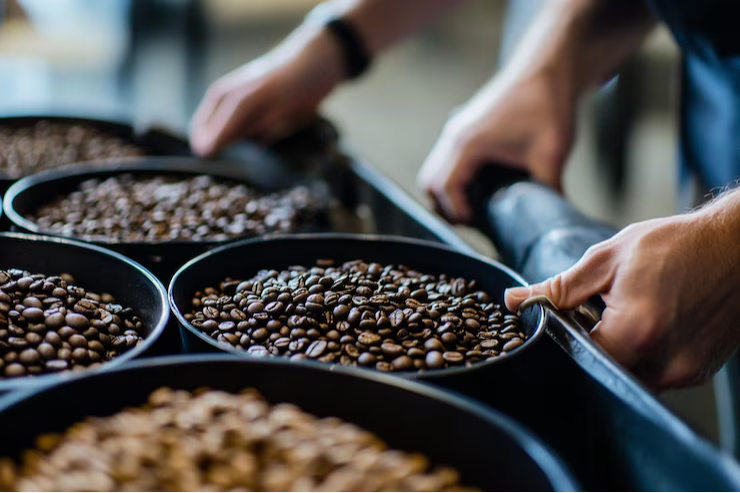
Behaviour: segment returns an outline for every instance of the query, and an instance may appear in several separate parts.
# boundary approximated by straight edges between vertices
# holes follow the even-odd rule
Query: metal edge
[[[375,190],[418,222],[437,235],[449,246],[451,246],[464,253],[479,253],[472,246],[453,230],[451,226],[427,209],[412,197],[394,181],[363,161],[349,158],[351,170],[358,176],[370,184]]]
[[[277,359],[247,360],[226,355],[195,354],[167,356],[134,361],[124,366],[105,373],[119,373],[139,369],[154,369],[158,367],[186,364],[229,362],[259,366],[260,364],[295,367],[305,367],[323,371],[343,374],[397,388],[436,400],[445,402],[466,413],[473,414],[489,422],[510,436],[540,468],[551,483],[555,491],[578,491],[579,485],[567,465],[552,449],[525,426],[501,412],[480,403],[471,398],[456,392],[376,372],[371,372],[348,368],[338,368]],[[32,388],[0,397],[0,415],[9,408],[47,390],[51,385],[47,387]],[[98,377],[102,375],[94,374],[76,375],[62,383]]]
[[[140,272],[155,286],[163,309],[159,319],[147,337],[144,338],[143,343],[114,359],[102,363],[99,368],[93,369],[76,370],[57,374],[48,374],[37,377],[4,380],[0,378],[0,392],[19,389],[26,387],[31,388],[42,386],[58,381],[63,381],[76,376],[75,373],[91,374],[108,371],[126,363],[135,358],[139,357],[146,351],[161,337],[167,326],[170,318],[171,309],[165,286],[151,272],[140,264],[123,255],[99,246],[63,238],[34,235],[24,233],[0,232],[0,242],[4,238],[9,238],[32,242],[43,242],[71,246],[91,251],[108,256],[129,266]]]
[[[586,332],[564,330],[562,334],[552,331],[546,322],[546,331],[556,344],[566,352],[590,378],[597,382],[646,419],[666,430],[690,449],[696,449],[699,455],[713,454],[721,461],[719,465],[726,474],[726,479],[740,486],[740,464],[726,452],[718,448],[696,432],[686,423],[662,403],[630,373],[626,371],[596,344],[590,338]],[[549,309],[546,313],[546,318],[556,318],[568,315]]]
[[[192,259],[179,268],[170,280],[167,291],[171,311],[180,325],[204,342],[220,351],[232,354],[242,359],[255,360],[263,360],[263,358],[249,355],[246,351],[220,344],[197,329],[188,322],[175,302],[173,292],[175,284],[181,275],[194,265],[210,257],[226,250],[244,247],[256,242],[287,240],[324,239],[374,241],[389,241],[434,248],[458,255],[463,255],[488,264],[502,271],[524,286],[528,285],[517,273],[499,262],[477,253],[461,252],[450,246],[430,241],[390,235],[377,235],[342,233],[309,233],[307,234],[277,234],[237,241],[205,252]],[[452,376],[498,365],[516,357],[540,339],[546,331],[546,323],[544,310],[538,306],[539,313],[538,322],[529,339],[520,347],[502,357],[489,361],[480,362],[471,367],[449,368],[438,370],[430,370],[419,373],[415,371],[403,372],[395,372],[394,375],[411,380],[434,379]],[[342,367],[336,364],[330,364],[308,361],[306,364],[332,368]],[[374,369],[358,368],[358,371],[376,373]]]

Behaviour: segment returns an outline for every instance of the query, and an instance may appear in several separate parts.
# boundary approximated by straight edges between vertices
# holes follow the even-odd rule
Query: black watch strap
[[[371,64],[371,59],[363,42],[358,32],[353,26],[343,19],[337,17],[328,21],[325,26],[328,31],[334,35],[340,45],[343,55],[346,74],[348,79],[355,79],[365,72]]]

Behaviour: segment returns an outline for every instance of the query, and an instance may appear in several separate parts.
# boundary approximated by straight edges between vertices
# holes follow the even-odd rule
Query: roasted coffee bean
[[[430,351],[426,356],[425,361],[428,368],[435,369],[443,368],[445,365],[445,361],[442,354],[438,351]]]
[[[451,364],[459,364],[463,362],[464,358],[463,354],[459,352],[455,351],[448,351],[443,353],[443,357],[445,361]]]
[[[263,270],[247,281],[227,279],[216,288],[207,288],[196,294],[192,303],[193,311],[187,315],[194,327],[227,344],[226,330],[214,331],[205,323],[220,323],[222,328],[231,328],[232,312],[228,312],[231,301],[250,317],[241,330],[253,330],[252,339],[265,347],[269,354],[291,356],[302,352],[319,361],[373,367],[382,371],[406,371],[443,368],[473,363],[498,355],[489,352],[520,336],[517,316],[502,312],[502,307],[489,302],[489,296],[477,288],[475,281],[421,273],[404,266],[382,266],[376,263],[372,275],[370,265],[359,260],[323,267],[291,266],[282,271]],[[511,327],[511,336],[503,332],[502,326]],[[239,338],[233,345],[248,348]],[[269,336],[259,331],[267,326]]]
[[[299,230],[313,223],[329,204],[318,187],[302,185],[270,193],[262,193],[239,182],[214,178],[206,175],[190,177],[163,174],[159,176],[120,174],[103,180],[93,179],[82,182],[78,190],[60,196],[41,206],[29,216],[41,230],[67,236],[74,235],[89,240],[98,240],[131,242],[224,240],[273,232],[289,232]],[[230,294],[240,289],[237,281],[228,281],[223,286]],[[265,293],[267,302],[276,300],[277,294]],[[254,289],[257,295],[262,295],[261,290]]]
[[[426,456],[391,449],[375,434],[337,418],[317,418],[290,404],[270,404],[253,388],[237,394],[204,389],[192,392],[160,388],[150,395],[145,406],[123,410],[113,415],[83,421],[56,435],[41,435],[36,442],[39,449],[23,451],[19,459],[1,458],[0,489],[11,491],[261,491],[474,491],[461,484],[457,470],[433,464]],[[59,464],[74,464],[74,471],[59,470]],[[300,360],[304,355],[293,355],[291,359]],[[246,426],[233,426],[242,421]],[[137,435],[137,430],[148,430]]]
[[[381,347],[383,354],[387,357],[392,359],[400,356],[404,354],[405,352],[404,348],[400,345],[388,343],[384,343]]]
[[[509,341],[503,346],[503,350],[508,352],[513,350],[517,348],[522,345],[524,341],[522,339],[518,338],[514,338]]]
[[[306,356],[315,359],[322,355],[327,348],[327,342],[323,340],[316,340],[310,344],[306,351]]]
[[[382,339],[379,335],[372,332],[366,332],[361,333],[358,337],[358,341],[363,344],[370,346],[371,345],[375,345],[380,343]]]
[[[408,371],[414,369],[414,364],[412,359],[408,356],[404,355],[405,356],[400,356],[392,360],[392,366],[395,371]]]
[[[74,279],[67,274],[49,277],[16,269],[0,270],[0,280],[9,279],[3,285],[7,287],[0,292],[0,305],[8,305],[6,311],[0,306],[0,359],[3,363],[0,374],[6,377],[36,375],[70,368],[67,364],[51,363],[58,360],[72,361],[75,368],[87,366],[110,359],[104,344],[111,344],[110,335],[120,328],[111,322],[116,321],[126,326],[124,341],[117,341],[119,353],[125,351],[138,344],[142,339],[139,333],[144,330],[143,325],[132,309],[115,305],[111,294],[99,295],[74,284]],[[6,371],[10,364],[19,364],[25,369],[22,373],[14,367]],[[11,282],[15,283],[11,288],[6,286]],[[49,297],[50,293],[62,298]]]

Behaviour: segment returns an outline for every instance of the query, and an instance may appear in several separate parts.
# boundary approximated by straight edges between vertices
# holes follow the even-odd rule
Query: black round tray
[[[92,373],[119,366],[127,361],[156,350],[172,352],[179,352],[179,346],[163,348],[157,346],[169,319],[169,307],[164,286],[148,271],[138,264],[118,254],[96,246],[68,240],[13,233],[0,233],[0,266],[23,268],[32,272],[55,273],[70,272],[83,287],[100,292],[109,292],[115,296],[118,303],[134,308],[148,329],[144,342],[118,357],[102,364],[100,368],[13,379],[0,379],[0,392],[51,383],[71,378],[80,373]]]
[[[21,450],[33,446],[35,437],[42,433],[59,432],[88,416],[107,416],[127,407],[144,404],[151,391],[163,386],[178,389],[193,390],[205,387],[232,392],[254,387],[272,403],[292,403],[313,414],[322,417],[339,417],[377,434],[393,448],[424,453],[436,464],[452,466],[460,471],[462,485],[478,487],[485,491],[530,491],[575,490],[578,485],[557,457],[525,428],[501,414],[467,399],[426,385],[375,373],[346,370],[331,370],[310,365],[292,364],[282,361],[248,361],[226,356],[180,356],[136,362],[114,371],[82,377],[41,390],[14,394],[0,401],[0,421],[11,423],[0,442],[0,455],[18,457]]]
[[[40,230],[36,224],[25,218],[32,210],[56,196],[76,190],[81,182],[93,178],[104,178],[125,173],[181,175],[191,176],[204,174],[218,178],[236,180],[262,190],[269,191],[296,185],[306,182],[301,175],[285,176],[260,175],[256,178],[244,168],[243,164],[223,161],[211,161],[185,157],[156,157],[85,163],[67,168],[48,171],[21,179],[8,189],[3,204],[8,220],[12,222],[14,229],[37,234],[54,235]],[[215,241],[210,240],[198,241],[126,242],[97,240],[89,241],[84,238],[73,238],[109,248],[136,260],[151,270],[164,282],[168,282],[174,272],[187,261],[208,250],[235,240]],[[321,214],[307,230],[325,230],[330,228],[328,216]],[[320,182],[312,181],[310,186],[321,186]]]

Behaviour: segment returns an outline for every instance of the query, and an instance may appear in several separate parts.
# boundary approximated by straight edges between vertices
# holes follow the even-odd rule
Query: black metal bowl
[[[18,181],[9,188],[3,202],[6,215],[15,229],[36,234],[53,234],[41,230],[37,224],[27,219],[37,208],[57,196],[77,190],[81,182],[92,178],[103,179],[116,175],[131,173],[139,175],[176,175],[189,176],[206,175],[245,183],[261,190],[270,191],[305,183],[305,178],[298,173],[294,175],[265,171],[256,174],[248,164],[222,161],[211,161],[185,157],[161,157],[157,158],[138,158],[86,163],[62,169],[52,170],[29,176]],[[79,240],[90,242],[117,251],[139,262],[156,274],[164,282],[168,282],[174,272],[185,262],[206,251],[234,240],[216,241],[211,240],[195,241],[167,241],[157,242],[123,241],[97,239],[90,241],[84,238],[72,237]],[[329,229],[327,216],[320,215],[309,230]],[[312,186],[321,186],[316,182],[311,182]]]
[[[559,459],[541,442],[519,424],[495,411],[466,398],[425,385],[384,375],[352,370],[337,370],[276,360],[251,361],[225,356],[179,356],[135,362],[117,370],[70,380],[44,389],[10,395],[0,402],[0,422],[9,423],[0,442],[0,456],[18,457],[22,450],[33,446],[35,437],[44,433],[59,432],[89,416],[107,416],[128,407],[144,404],[151,391],[163,386],[178,389],[193,390],[204,387],[233,392],[248,388],[256,388],[272,403],[292,403],[313,414],[322,417],[334,416],[349,421],[377,434],[393,448],[424,453],[436,464],[452,466],[460,471],[462,484],[480,488],[484,491],[530,491],[575,490],[578,485]]]
[[[210,251],[186,263],[174,276],[169,287],[169,297],[172,310],[180,324],[184,351],[189,352],[225,351],[244,358],[255,359],[246,352],[218,342],[200,331],[187,321],[184,316],[191,308],[191,301],[195,292],[209,286],[215,286],[225,278],[244,279],[251,277],[262,269],[280,269],[293,265],[313,265],[317,259],[333,259],[339,262],[357,259],[388,264],[404,264],[419,271],[432,274],[447,274],[476,280],[482,290],[487,291],[497,303],[502,303],[504,290],[509,287],[524,285],[522,279],[515,273],[498,262],[481,256],[464,254],[445,246],[429,242],[396,237],[337,234],[308,234],[304,235],[275,235],[256,241],[241,241]],[[544,317],[541,307],[535,306],[523,312],[519,329],[529,338],[518,348],[493,360],[478,363],[469,368],[465,367],[397,373],[405,377],[437,380],[495,367],[515,358],[538,340],[544,331]]]
[[[145,129],[140,131],[129,124],[123,122],[73,116],[49,115],[15,115],[0,118],[0,127],[13,127],[17,128],[30,127],[41,121],[74,125],[81,125],[101,131],[108,135],[120,138],[123,142],[135,145],[143,150],[147,155],[160,156],[166,155],[171,156],[190,156],[190,149],[187,141],[165,130],[154,128]],[[0,171],[0,194],[6,191],[16,180],[7,176],[4,172]]]
[[[118,254],[99,247],[68,240],[13,233],[0,233],[0,268],[14,267],[47,274],[72,273],[81,286],[100,292],[108,292],[114,295],[119,303],[133,308],[147,328],[144,342],[127,352],[101,365],[100,370],[113,368],[153,350],[164,330],[169,318],[169,307],[164,286],[149,272],[138,264]],[[0,379],[0,392],[60,381],[78,375],[77,370],[63,373],[10,379]],[[97,368],[79,371],[87,373],[98,372]]]

